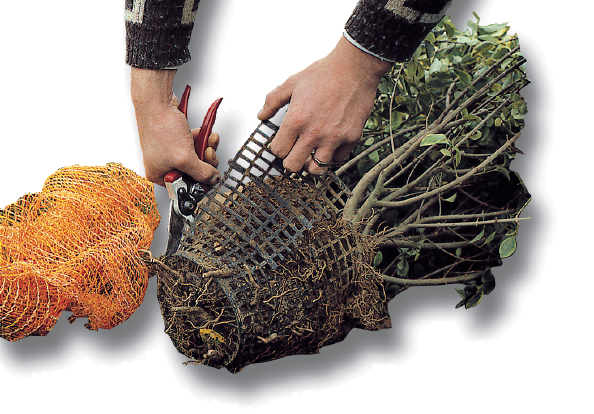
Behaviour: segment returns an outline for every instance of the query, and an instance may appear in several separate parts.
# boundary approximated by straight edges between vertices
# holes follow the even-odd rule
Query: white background
[[[297,356],[250,366],[237,375],[207,367],[181,365],[186,358],[178,354],[165,334],[156,298],[156,280],[151,280],[144,303],[130,319],[111,331],[85,331],[83,319],[69,326],[64,315],[47,337],[31,337],[12,343],[0,339],[0,395],[2,412],[33,412],[73,408],[86,412],[200,412],[227,409],[274,412],[412,412],[593,412],[591,399],[593,359],[591,332],[592,253],[591,180],[589,176],[592,163],[590,37],[592,7],[586,1],[534,2],[511,0],[455,0],[449,11],[456,26],[463,29],[475,10],[484,24],[510,22],[512,33],[518,33],[532,83],[522,91],[530,109],[518,147],[525,153],[512,164],[524,180],[534,199],[523,215],[533,219],[521,224],[517,252],[494,271],[498,287],[474,310],[453,309],[459,298],[453,287],[417,288],[398,296],[389,306],[394,328],[380,332],[352,331],[344,342],[325,348],[316,356]],[[24,193],[39,191],[46,177],[62,166],[121,163],[142,175],[143,169],[129,93],[129,68],[124,63],[123,1],[34,0],[3,3],[0,19],[0,207],[15,201]],[[193,60],[177,74],[175,90],[179,97],[186,83],[193,85],[190,123],[197,127],[208,104],[219,95],[224,97],[215,128],[223,138],[219,158],[230,159],[258,123],[256,116],[267,92],[291,75],[329,52],[357,1],[331,0],[272,1],[202,0],[191,47]],[[152,253],[162,254],[166,238],[167,196],[163,188],[156,188],[164,223],[157,233]]]

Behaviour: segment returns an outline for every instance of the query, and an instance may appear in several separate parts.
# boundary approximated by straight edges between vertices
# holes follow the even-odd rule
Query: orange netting
[[[72,318],[88,317],[87,329],[112,328],[128,318],[142,302],[146,290],[149,272],[140,252],[149,248],[160,219],[155,200],[152,183],[118,164],[109,164],[103,167],[88,167],[74,166],[61,169],[47,179],[41,192],[24,196],[0,212],[0,336],[12,342],[29,335],[46,335],[55,324],[63,310],[72,311]]]

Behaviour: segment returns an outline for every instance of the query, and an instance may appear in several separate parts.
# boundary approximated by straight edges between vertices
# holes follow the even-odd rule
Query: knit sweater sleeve
[[[146,69],[159,69],[176,67],[190,60],[189,45],[199,2],[199,0],[125,0],[126,50],[126,63],[134,67]]]
[[[408,60],[428,33],[443,17],[452,0],[360,0],[344,28],[345,37],[361,49],[384,60],[395,62]],[[149,69],[157,69],[177,67],[190,60],[189,45],[195,18],[200,0],[125,0],[126,42],[126,63],[135,67]]]
[[[433,27],[443,18],[452,0],[360,0],[351,16],[346,24],[344,34],[349,41],[359,48],[383,60],[394,62],[402,62],[408,60]]]

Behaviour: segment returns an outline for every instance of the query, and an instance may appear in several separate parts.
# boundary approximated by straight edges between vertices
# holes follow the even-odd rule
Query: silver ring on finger
[[[322,168],[326,168],[330,167],[331,163],[329,162],[323,162],[316,158],[314,152],[312,152],[311,156],[313,161],[320,167]]]

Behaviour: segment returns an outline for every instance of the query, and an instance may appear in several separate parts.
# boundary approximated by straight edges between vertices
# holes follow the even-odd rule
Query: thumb
[[[216,185],[220,180],[220,174],[217,169],[210,164],[199,159],[197,155],[192,158],[191,162],[187,162],[182,171],[189,175],[195,180],[201,183],[209,185]]]
[[[261,121],[267,120],[271,118],[284,106],[289,103],[291,96],[293,92],[293,87],[291,83],[287,81],[273,90],[267,94],[263,108],[260,111],[256,117]]]

